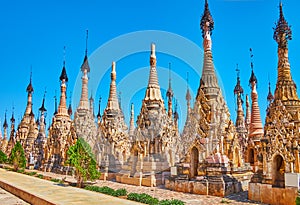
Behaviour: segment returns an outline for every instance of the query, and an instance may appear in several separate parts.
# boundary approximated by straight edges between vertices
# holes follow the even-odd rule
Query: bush
[[[52,178],[51,177],[50,181],[59,183],[61,180],[60,179]]]
[[[117,189],[114,194],[114,196],[118,197],[121,196],[126,196],[127,194],[127,190],[123,188],[121,189]]]
[[[20,173],[24,173],[26,171],[23,169],[18,169],[17,172]]]
[[[37,177],[41,179],[43,179],[43,175],[42,174],[38,174]]]
[[[159,204],[159,200],[158,199],[153,197],[149,195],[144,193],[140,194],[136,193],[130,193],[127,197],[127,199],[134,201],[135,201],[151,205],[157,205]]]
[[[6,154],[4,152],[3,153],[1,149],[0,151],[0,163],[6,163],[8,159]]]
[[[24,174],[31,176],[37,175],[35,174],[38,172],[25,172]]]
[[[159,202],[159,205],[184,205],[185,203],[183,201],[175,199],[171,199],[173,200],[163,200]]]
[[[106,186],[102,187],[94,186],[86,186],[85,189],[88,190],[97,192],[113,196],[115,196],[115,190],[111,188]]]
[[[296,205],[300,205],[300,197],[299,196],[297,197],[295,203],[296,201]]]

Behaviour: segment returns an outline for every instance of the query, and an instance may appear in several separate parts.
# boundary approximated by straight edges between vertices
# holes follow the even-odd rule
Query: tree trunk
[[[83,182],[83,178],[80,176],[78,176],[77,185],[78,188],[82,188]]]

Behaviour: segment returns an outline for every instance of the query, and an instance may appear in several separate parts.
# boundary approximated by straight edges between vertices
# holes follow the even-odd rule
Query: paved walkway
[[[95,185],[100,186],[106,186],[110,187],[114,189],[124,188],[130,193],[134,192],[137,193],[146,193],[161,200],[164,199],[178,199],[184,201],[188,205],[199,205],[203,204],[207,205],[224,204],[229,203],[233,205],[243,205],[241,204],[250,205],[261,204],[261,203],[248,200],[248,192],[242,192],[235,194],[230,195],[225,198],[217,197],[213,196],[199,195],[179,192],[171,191],[166,189],[162,187],[158,187],[154,188],[141,186],[142,187],[132,185],[122,184],[117,182],[109,181],[97,180]],[[47,176],[54,178],[61,179],[66,177],[66,181],[75,183],[77,181],[71,176],[61,175],[49,172],[44,172],[38,171],[38,173]]]
[[[28,203],[20,199],[14,195],[8,192],[3,189],[0,188],[0,203],[3,205],[29,205]]]
[[[103,204],[107,205],[118,204],[122,205],[141,204],[135,202],[106,195],[69,186],[60,186],[56,183],[49,181],[26,175],[0,169],[0,182],[8,184],[18,189],[23,190],[30,194],[43,199],[47,201],[51,204],[65,205],[74,204],[78,205],[81,204]],[[34,204],[39,204],[38,202]]]

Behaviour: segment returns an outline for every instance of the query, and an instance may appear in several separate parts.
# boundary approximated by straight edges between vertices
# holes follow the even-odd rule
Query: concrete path
[[[69,186],[64,187],[57,184],[57,183],[22,174],[20,174],[2,169],[0,169],[0,187],[3,188],[19,197],[32,204],[49,204],[66,205],[73,204],[71,205],[88,204],[100,204],[111,205],[113,204],[128,205],[141,204],[135,202],[106,195]]]
[[[24,201],[12,194],[3,189],[0,188],[0,204],[3,205],[29,205],[28,203]]]

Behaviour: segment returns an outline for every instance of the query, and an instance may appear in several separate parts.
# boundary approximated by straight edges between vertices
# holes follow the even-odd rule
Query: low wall
[[[55,205],[55,204],[48,201],[42,198],[25,191],[25,190],[20,189],[4,182],[2,181],[0,181],[0,187],[13,194],[25,201],[31,204],[46,205]]]
[[[298,196],[298,189],[295,187],[287,187],[283,188],[271,187],[273,186],[269,184],[253,183],[249,183],[248,193],[248,197],[249,199],[267,204],[278,205],[291,205],[295,204],[296,197]]]

